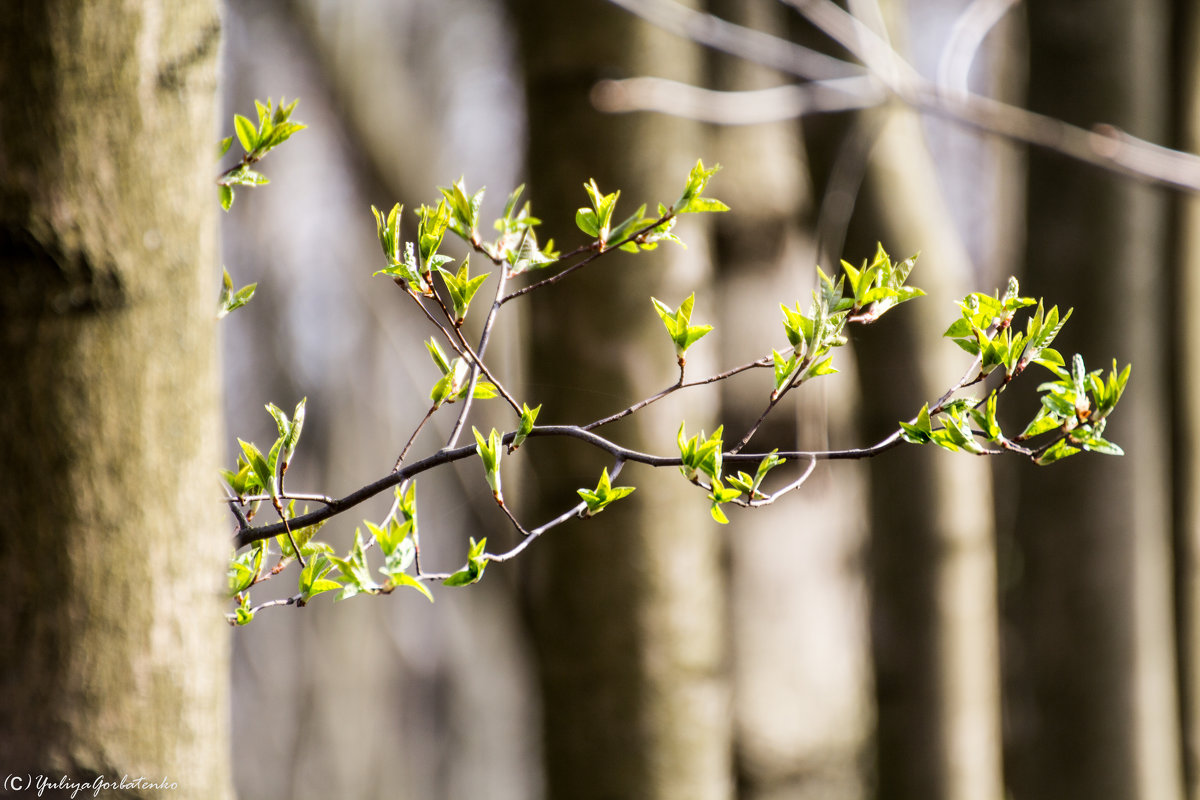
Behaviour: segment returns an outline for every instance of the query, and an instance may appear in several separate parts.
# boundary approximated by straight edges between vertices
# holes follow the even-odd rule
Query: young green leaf
[[[343,581],[341,594],[336,599],[344,600],[362,593],[377,593],[381,587],[372,579],[366,559],[365,547],[361,534],[361,529],[356,528],[354,544],[345,559],[333,556],[328,558],[338,568]]]
[[[735,476],[727,476],[726,481],[741,493],[746,495],[752,500],[758,498],[765,497],[764,493],[760,491],[760,487],[768,472],[785,460],[777,455],[774,450],[762,459],[753,478],[742,470]]]
[[[301,572],[299,580],[299,591],[302,602],[307,602],[313,597],[324,592],[345,588],[336,580],[326,577],[333,568],[333,563],[325,554],[318,554],[308,562]]]
[[[720,506],[725,503],[730,502],[740,497],[742,493],[739,489],[732,487],[725,487],[717,477],[712,480],[712,491],[708,494],[708,498],[711,502],[710,513],[714,520],[721,524],[727,524],[729,521]]]
[[[706,474],[712,481],[720,478],[722,465],[722,440],[723,426],[719,426],[709,438],[703,431],[697,436],[686,438],[684,425],[682,422],[677,435],[677,442],[680,450],[682,462],[681,471],[689,481],[698,482],[700,473]]]
[[[438,270],[442,277],[453,304],[456,325],[461,325],[468,311],[471,300],[491,273],[486,273],[473,277],[469,276],[469,255],[463,261],[457,273],[450,272],[438,266]]]
[[[227,269],[223,268],[222,288],[219,299],[219,305],[216,319],[221,319],[231,312],[247,304],[252,298],[255,292],[257,284],[253,283],[243,286],[234,293],[232,279]]]
[[[477,240],[479,213],[485,190],[481,189],[471,196],[466,189],[462,177],[450,187],[439,187],[451,213],[448,222],[448,228],[465,241],[473,242]]]
[[[486,537],[476,542],[474,538],[470,536],[467,562],[463,569],[459,570],[443,581],[445,586],[463,586],[475,583],[480,580],[488,562],[485,551],[486,547]]]
[[[901,436],[906,442],[914,444],[924,444],[932,441],[932,423],[927,403],[919,413],[915,423],[900,422]]]
[[[580,516],[587,518],[599,513],[612,503],[625,497],[635,491],[635,487],[612,487],[606,467],[604,469],[595,490],[580,489],[576,491],[586,504],[586,508]]]
[[[232,559],[227,573],[229,593],[231,597],[249,588],[257,581],[260,576],[266,548],[257,546]]]
[[[715,165],[711,168],[705,168],[702,160],[698,160],[690,172],[684,189],[679,198],[672,207],[676,214],[691,213],[716,212],[728,211],[729,207],[720,201],[715,199],[702,197],[703,192],[710,178],[721,169],[720,165]]]
[[[400,572],[390,576],[395,586],[405,586],[413,588],[417,590],[427,598],[431,603],[434,602],[434,596],[426,585],[416,578],[404,572]]]
[[[432,267],[431,261],[441,245],[451,219],[451,211],[444,198],[435,209],[423,205],[418,212],[418,244],[420,256],[420,262],[424,267],[423,272],[429,272]]]
[[[681,303],[678,309],[673,310],[668,306],[655,298],[651,298],[653,306],[660,317],[674,345],[676,355],[678,360],[683,363],[686,351],[698,340],[713,330],[712,325],[691,325],[690,321],[695,299],[694,292]]]
[[[237,439],[245,457],[247,464],[249,464],[263,490],[270,493],[272,497],[277,496],[278,489],[275,483],[274,476],[265,458],[259,449],[252,443]]]
[[[522,403],[522,408],[520,421],[512,443],[507,447],[510,453],[517,449],[525,440],[532,431],[538,414],[543,406],[540,403],[536,408],[530,409],[527,404]]]
[[[786,356],[773,349],[772,353],[773,361],[774,386],[771,397],[776,400],[791,383],[802,361],[801,357],[794,352]]]
[[[258,136],[257,127],[246,117],[240,114],[235,114],[234,118],[236,135],[246,153],[250,153],[255,150],[258,145]]]
[[[477,444],[476,450],[482,460],[485,470],[485,476],[496,500],[502,503],[502,496],[501,479],[499,467],[503,452],[501,445],[501,438],[494,427],[486,440],[477,428],[472,428]]]

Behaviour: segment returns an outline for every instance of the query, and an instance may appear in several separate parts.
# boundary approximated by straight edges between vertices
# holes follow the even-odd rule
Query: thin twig
[[[682,382],[682,369],[679,382],[616,413],[609,416],[580,426],[584,430],[592,430],[619,420],[671,394],[677,390],[700,386],[727,379],[742,372],[755,368],[767,367],[771,366],[771,359],[768,357],[759,359],[702,379],[688,382]]]
[[[653,232],[676,216],[674,210],[668,209],[668,211],[651,224],[631,234],[618,242],[605,244],[602,248],[597,242],[588,248],[591,252],[584,258],[549,277],[504,296],[499,302],[503,304],[543,287],[557,283],[573,272],[584,267],[606,254],[617,251],[625,244],[643,241],[645,236]]]
[[[501,268],[495,297],[485,321],[477,350],[473,351],[463,338],[463,345],[471,354],[471,373],[464,402],[446,445],[447,448],[454,448],[466,422],[472,403],[481,370],[486,369],[483,360],[492,328],[499,310],[507,281],[507,270]],[[493,383],[519,415],[520,408],[514,399],[494,381]],[[459,330],[459,337],[463,336]]]
[[[544,524],[527,532],[521,531],[526,534],[524,539],[511,549],[499,554],[484,554],[489,561],[503,562],[510,560],[519,554],[541,535],[575,517],[579,517],[587,508],[586,502],[580,502],[568,510]],[[610,478],[615,480],[624,467],[625,459],[617,458],[610,473]]]
[[[1158,145],[1103,124],[1088,130],[1052,117],[972,93],[940,91],[938,85],[915,74],[890,45],[868,30],[864,40],[887,49],[886,64],[904,64],[905,80],[895,80],[863,46],[864,37],[836,38],[837,43],[874,65],[871,73],[887,93],[915,110],[984,132],[1038,147],[1108,171],[1193,192],[1200,192],[1200,156]],[[609,0],[652,23],[704,45],[809,81],[863,75],[859,66],[832,58],[840,67],[831,74],[829,69],[816,69],[803,56],[804,50],[786,40],[720,19],[669,0]],[[861,93],[862,84],[846,81],[824,85],[846,91],[869,106],[870,96]],[[845,14],[833,4],[821,2],[821,6]],[[794,5],[809,5],[811,0],[795,0]]]
[[[400,453],[393,468],[393,472],[399,469],[406,455],[420,432],[439,406],[435,405],[430,407],[419,423],[416,427]]]

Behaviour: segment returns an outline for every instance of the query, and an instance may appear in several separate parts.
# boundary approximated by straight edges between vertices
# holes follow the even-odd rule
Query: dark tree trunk
[[[1135,363],[1130,387],[1107,434],[1129,453],[1122,459],[1077,457],[1047,470],[1020,470],[1013,529],[1023,570],[1010,595],[1012,744],[1008,785],[1022,798],[1103,797],[1115,800],[1168,800],[1180,795],[1169,550],[1166,387],[1160,356],[1167,331],[1164,312],[1166,205],[1162,192],[1038,151],[1029,160],[1027,268],[1023,288],[1079,310],[1055,346],[1066,354],[1084,352],[1092,369],[1111,367],[1106,358]],[[1028,6],[1031,46],[1030,107],[1085,127],[1105,121],[1157,142],[1166,133],[1166,3],[1123,0],[1074,1]]]
[[[617,483],[637,486],[639,492],[593,520],[557,529],[531,553],[530,611],[543,692],[547,793],[550,798],[727,798],[733,791],[719,534],[708,515],[706,500],[677,473],[630,467]],[[698,81],[702,59],[696,46],[663,34],[606,3],[526,0],[512,3],[528,80],[530,189],[535,213],[566,250],[581,240],[573,225],[574,209],[587,203],[581,184],[593,176],[603,191],[622,190],[618,215],[632,213],[641,202],[673,202],[691,165],[704,154],[698,125],[658,116],[602,116],[589,105],[588,94],[597,79],[643,74]],[[530,309],[529,402],[545,404],[539,422],[574,422],[601,417],[670,384],[678,375],[674,354],[648,299],[653,295],[673,305],[697,290],[696,317],[714,317],[718,299],[705,292],[709,274],[704,237],[699,228],[683,225],[689,249],[667,248],[634,257],[618,254],[537,295]],[[537,466],[529,486],[547,500],[536,513],[554,515],[578,501],[574,489],[595,483],[605,463],[577,447],[530,442],[528,456]],[[712,430],[713,405],[700,394],[647,408],[618,430],[630,445],[669,453],[680,421],[686,419],[689,431]],[[700,375],[713,357],[699,345],[688,356],[689,371]]]

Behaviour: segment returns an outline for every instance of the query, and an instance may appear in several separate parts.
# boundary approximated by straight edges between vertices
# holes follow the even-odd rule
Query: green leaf
[[[530,409],[527,404],[522,403],[522,408],[520,421],[512,443],[507,447],[510,453],[518,448],[525,440],[532,431],[538,414],[543,406],[540,403],[536,408]]]
[[[913,444],[924,444],[932,441],[932,421],[929,413],[928,404],[924,404],[914,423],[900,422],[901,436],[906,442]]]
[[[586,504],[586,509],[582,516],[586,518],[599,513],[612,503],[625,497],[635,491],[635,487],[612,487],[606,467],[604,469],[595,490],[580,489],[576,491]]]
[[[232,623],[239,626],[246,625],[252,621],[255,615],[254,611],[250,604],[250,596],[246,594],[241,597],[239,607],[235,611],[233,615],[227,615],[227,619]]]
[[[414,588],[423,594],[431,603],[434,602],[434,598],[428,587],[422,582],[411,576],[406,573],[398,573],[390,577],[397,586],[405,586]]]
[[[502,497],[501,480],[499,467],[503,452],[500,446],[501,438],[494,427],[486,440],[476,427],[472,427],[477,444],[476,450],[482,460],[485,470],[485,476],[495,498],[499,501]]]
[[[600,229],[597,215],[593,209],[583,208],[579,208],[576,213],[575,221],[578,228],[585,234],[593,239],[600,239]]]
[[[678,213],[694,213],[725,212],[730,210],[729,206],[721,201],[711,198],[694,198],[682,209]]]
[[[297,405],[294,413],[295,419],[291,421],[284,412],[272,403],[267,404],[266,408],[275,420],[277,425],[278,435],[266,459],[267,466],[272,476],[279,475],[286,471],[298,442],[304,419],[306,399],[302,399]]]
[[[435,209],[423,205],[418,213],[419,218],[418,229],[418,243],[421,262],[425,267],[426,273],[431,269],[430,260],[441,245],[451,218],[451,211],[444,198]]]
[[[687,351],[694,343],[713,330],[712,325],[690,325],[691,314],[694,306],[695,297],[694,292],[680,304],[678,309],[673,310],[668,306],[655,298],[651,298],[652,303],[673,342],[677,358],[682,359]]]
[[[326,577],[335,564],[324,554],[318,554],[308,562],[301,572],[299,580],[299,592],[303,601],[307,602],[313,597],[324,592],[344,588],[342,584],[337,581]]]
[[[772,399],[777,399],[790,384],[803,359],[794,352],[786,357],[777,351],[773,350],[773,362],[774,388],[772,394]]]
[[[714,520],[721,524],[727,524],[729,520],[720,506],[737,498],[743,493],[738,489],[733,487],[725,487],[719,479],[713,478],[712,489],[707,498],[711,501],[710,513]]]
[[[972,408],[970,412],[972,418],[982,430],[989,441],[995,442],[1003,437],[996,417],[998,396],[993,390],[988,396],[982,410],[978,408]]]
[[[644,203],[635,213],[624,220],[610,231],[608,241],[619,243],[624,242],[621,246],[626,252],[637,252],[639,248],[636,242],[625,242],[623,241],[655,221],[645,217],[646,206]]]
[[[457,273],[452,273],[438,266],[438,270],[442,277],[451,298],[454,309],[455,319],[455,324],[461,324],[467,314],[471,300],[491,273],[486,273],[473,277],[469,277],[469,255],[463,261]]]
[[[697,482],[701,472],[713,480],[720,479],[722,464],[722,440],[723,426],[719,426],[711,437],[707,437],[703,431],[697,436],[686,439],[684,423],[681,424],[677,437],[682,462],[681,471],[689,481]]]
[[[229,211],[234,201],[234,192],[231,186],[223,184],[218,185],[219,200],[223,210]]]
[[[718,200],[701,196],[710,178],[720,169],[720,165],[715,165],[711,168],[705,168],[702,161],[698,160],[690,172],[684,189],[679,198],[673,206],[675,214],[729,211],[728,206]]]
[[[234,118],[236,135],[244,150],[248,153],[252,152],[258,145],[258,138],[257,127],[246,117],[240,114],[235,114]]]
[[[237,556],[231,560],[229,569],[227,573],[230,597],[236,595],[252,586],[260,575],[265,554],[265,540],[262,540],[262,544]]]
[[[346,558],[330,557],[329,559],[338,569],[343,579],[342,592],[339,596],[338,600],[344,600],[362,593],[377,593],[381,588],[371,577],[366,559],[365,548],[360,529],[356,528],[354,544]]]
[[[1043,406],[1018,437],[1023,440],[1034,437],[1062,427],[1063,419],[1052,413],[1047,407]]]
[[[219,159],[227,154],[231,146],[234,136],[227,136],[219,141],[217,157]]]
[[[1077,453],[1081,452],[1078,448],[1071,446],[1065,439],[1057,442],[1049,448],[1042,455],[1037,458],[1035,463],[1039,465],[1048,465],[1054,463]]]
[[[469,540],[469,548],[467,562],[464,568],[459,570],[442,582],[447,586],[463,586],[475,583],[481,578],[488,562],[485,552],[486,544],[486,537],[476,542],[472,536]]]
[[[1072,432],[1070,439],[1072,444],[1078,445],[1085,450],[1108,455],[1123,456],[1124,452],[1122,448],[1116,444],[1103,438],[1093,430],[1080,431]]]
[[[250,466],[264,491],[270,493],[272,497],[276,497],[278,490],[275,484],[274,477],[261,451],[252,443],[238,439],[239,444],[245,456],[247,462]]]
[[[784,326],[787,337],[796,355],[803,356],[813,340],[814,328],[813,321],[800,312],[798,303],[795,310],[789,308],[781,303],[780,307],[784,314]]]
[[[824,375],[837,373],[838,370],[832,366],[833,356],[831,355],[815,363],[807,370],[806,377],[815,377]]]
[[[453,371],[450,363],[440,346],[434,338],[425,341],[425,345],[431,356],[435,364],[443,375],[448,375]]]
[[[440,191],[448,204],[451,214],[448,223],[449,229],[461,238],[467,241],[473,241],[476,237],[479,213],[485,189],[481,189],[473,195],[468,194],[462,177],[450,187],[440,187]]]

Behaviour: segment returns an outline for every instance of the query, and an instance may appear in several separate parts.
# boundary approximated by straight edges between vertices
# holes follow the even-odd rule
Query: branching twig
[[[500,307],[507,281],[507,270],[501,268],[495,297],[484,324],[477,351],[471,351],[471,373],[463,405],[446,445],[447,449],[454,447],[464,426],[470,410],[481,369],[486,369],[483,361],[491,331]],[[519,416],[521,412],[520,406],[512,396],[493,380],[493,382]],[[469,352],[471,347],[463,339],[463,344]]]
[[[592,251],[584,258],[549,277],[506,295],[499,301],[501,305],[531,292],[559,282],[570,274],[588,265],[603,255],[619,250],[624,244],[641,241],[647,235],[671,220],[677,215],[673,210],[669,210],[654,222],[621,240],[615,243],[611,242],[601,248],[598,242],[584,251]]]
[[[1048,150],[1099,168],[1136,179],[1200,193],[1200,156],[1161,146],[1103,124],[1088,130],[1055,118],[968,92],[943,92],[938,85],[919,76],[886,42],[868,31],[866,38],[848,35],[841,27],[827,27],[826,33],[869,65],[873,81],[829,80],[863,76],[863,67],[831,57],[811,58],[813,52],[785,40],[720,19],[669,0],[609,0],[654,24],[704,45],[818,84],[821,90],[847,93],[846,108],[880,105],[888,95],[915,109],[980,131]],[[605,85],[603,97],[613,97],[616,87],[623,91],[621,110],[650,110],[680,114],[679,89],[671,103],[659,105],[655,100],[662,93],[639,91],[644,85],[622,83],[617,87]],[[786,0],[792,5],[846,13],[831,3],[806,0]],[[882,65],[903,65],[904,80],[895,80]],[[885,49],[883,62],[863,42]],[[821,110],[821,104],[811,106],[797,105],[797,113]],[[745,102],[729,97],[723,103]]]

